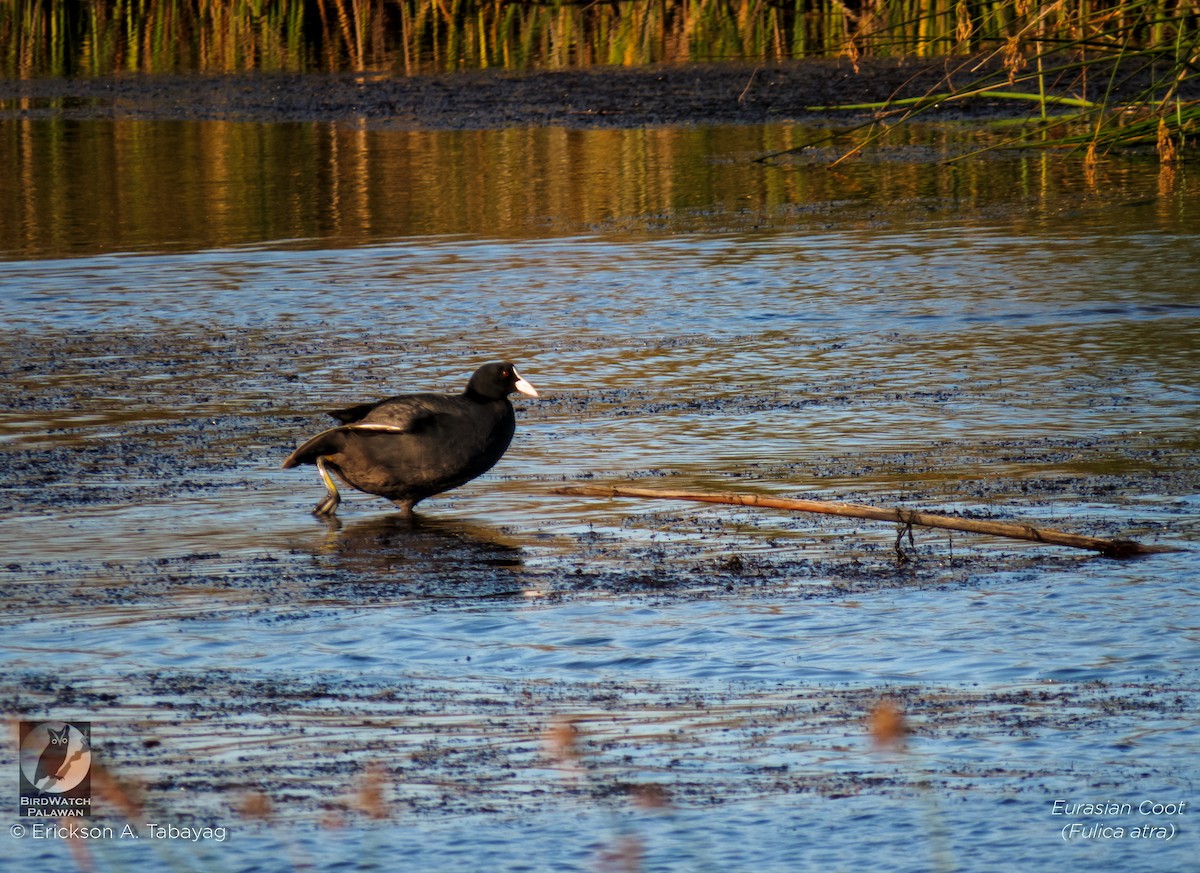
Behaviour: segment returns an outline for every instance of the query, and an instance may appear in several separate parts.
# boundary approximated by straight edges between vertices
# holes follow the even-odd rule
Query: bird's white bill
[[[523,394],[533,397],[539,397],[538,393],[534,387],[514,370],[513,374],[517,379],[514,386],[517,391]]]

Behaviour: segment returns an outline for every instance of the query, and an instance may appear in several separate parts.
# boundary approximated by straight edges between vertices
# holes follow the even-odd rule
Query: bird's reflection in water
[[[427,518],[423,516],[394,513],[343,526],[339,521],[331,520],[319,553],[333,559],[333,568],[338,575],[333,584],[395,586],[415,596],[472,598],[522,594],[522,554],[520,548],[507,542],[499,531],[476,522]]]

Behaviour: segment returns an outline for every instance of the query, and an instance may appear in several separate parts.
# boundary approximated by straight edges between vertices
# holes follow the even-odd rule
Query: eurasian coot
[[[313,508],[316,515],[334,515],[341,499],[330,472],[353,488],[389,499],[407,514],[423,499],[464,484],[490,469],[504,454],[515,432],[515,414],[508,395],[515,391],[537,397],[535,388],[521,377],[512,363],[500,362],[479,367],[461,395],[417,394],[398,396],[329,413],[343,424],[318,434],[296,449],[282,465],[285,469],[304,464],[315,464],[327,488],[327,496]]]

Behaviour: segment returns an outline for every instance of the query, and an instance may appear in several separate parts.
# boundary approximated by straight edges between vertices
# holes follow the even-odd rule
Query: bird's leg
[[[327,495],[313,509],[314,514],[321,516],[331,516],[335,514],[340,502],[340,495],[333,479],[326,468],[324,457],[318,457],[315,463],[327,490]]]

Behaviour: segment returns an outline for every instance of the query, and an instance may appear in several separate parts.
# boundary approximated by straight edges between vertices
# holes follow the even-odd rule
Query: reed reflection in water
[[[809,143],[821,132],[801,125],[585,130],[550,128],[421,132],[352,129],[334,124],[254,124],[218,122],[11,120],[0,122],[0,162],[11,170],[0,177],[0,198],[15,208],[0,211],[0,238],[7,258],[35,258],[142,250],[212,249],[291,239],[283,245],[342,247],[415,235],[454,234],[489,237],[542,237],[593,231],[643,233],[876,224],[1017,213],[1054,214],[1101,194],[1105,203],[1145,194],[1126,164],[1103,167],[1090,186],[1080,184],[1078,168],[1043,154],[946,166],[909,160],[903,148],[830,171],[825,150],[762,164],[754,158]],[[923,154],[971,145],[986,133],[913,126],[902,133]],[[1170,176],[1158,205],[1168,223],[1196,213],[1196,205]]]

